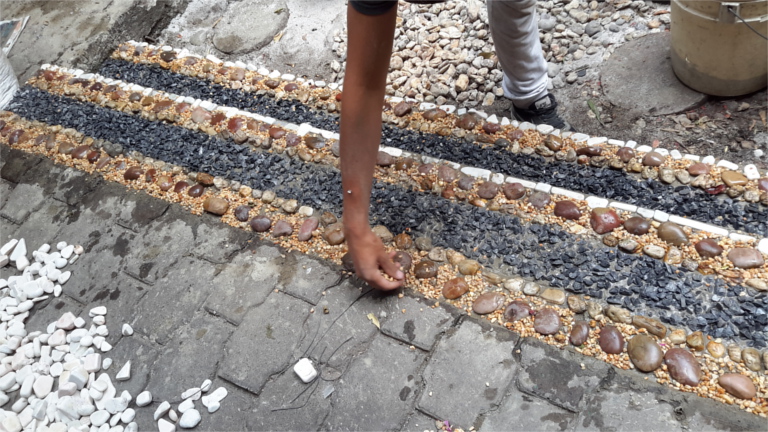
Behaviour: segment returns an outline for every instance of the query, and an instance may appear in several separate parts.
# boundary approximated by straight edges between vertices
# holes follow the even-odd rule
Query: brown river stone
[[[503,294],[496,292],[487,292],[480,295],[473,303],[473,310],[476,314],[483,315],[491,313],[495,311],[503,306],[506,298]]]
[[[592,212],[590,220],[590,225],[595,232],[599,234],[604,234],[612,231],[616,228],[621,225],[621,220],[617,213],[612,208],[595,208]]]
[[[697,386],[700,382],[702,373],[700,363],[691,353],[684,349],[680,348],[672,348],[665,353],[664,357],[664,361],[667,366],[669,374],[674,379],[682,384],[692,386]]]
[[[663,352],[659,346],[652,337],[645,335],[639,334],[630,339],[627,345],[627,351],[630,359],[637,369],[643,372],[651,372],[659,368],[663,360]]]
[[[603,351],[609,354],[620,354],[624,349],[624,338],[620,331],[614,326],[609,325],[601,328],[599,339],[599,345]]]
[[[650,229],[651,225],[650,221],[640,216],[636,216],[630,218],[625,221],[624,225],[624,229],[631,234],[636,235],[643,235],[648,233]]]
[[[536,311],[534,318],[534,330],[543,335],[552,335],[558,333],[561,325],[561,320],[557,311],[551,308],[546,307]]]
[[[519,300],[515,300],[508,305],[505,310],[504,315],[505,320],[509,322],[514,322],[519,320],[524,319],[534,314],[533,310],[527,302]]]
[[[438,265],[430,260],[421,260],[415,267],[414,274],[416,278],[423,279],[434,277],[437,275],[438,269]]]
[[[706,258],[713,258],[723,254],[724,248],[718,244],[718,242],[714,239],[708,238],[700,241],[695,244],[695,248],[697,252],[701,257]]]
[[[756,395],[756,388],[752,380],[748,377],[744,375],[735,373],[728,373],[718,377],[718,384],[726,390],[730,394],[741,399],[753,399]]]
[[[554,214],[559,217],[569,220],[575,220],[579,219],[581,215],[581,211],[575,203],[571,201],[566,200],[556,202],[554,209]]]
[[[460,297],[466,293],[469,289],[468,285],[463,277],[458,277],[448,281],[444,283],[442,291],[443,296],[447,299],[455,299]]]
[[[688,244],[689,240],[687,235],[683,229],[679,225],[672,222],[663,222],[657,229],[658,236],[667,243],[677,246]]]
[[[738,268],[747,269],[762,267],[765,262],[763,256],[759,250],[751,248],[733,248],[727,255],[728,259]]]
[[[576,346],[580,346],[584,344],[588,339],[590,330],[589,325],[586,321],[575,321],[572,328],[569,336],[569,340],[572,345]]]

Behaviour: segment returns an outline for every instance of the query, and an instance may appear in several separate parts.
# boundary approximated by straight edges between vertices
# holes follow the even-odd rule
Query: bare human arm
[[[394,253],[387,253],[381,241],[371,230],[369,223],[369,210],[373,173],[381,137],[381,116],[386,84],[386,78],[392,49],[397,11],[396,7],[381,15],[370,16],[359,13],[350,5],[347,12],[348,40],[347,62],[345,75],[340,130],[341,167],[343,191],[343,215],[345,236],[357,275],[374,288],[382,290],[391,290],[402,286],[403,273],[392,260]],[[391,281],[384,278],[381,269],[397,281]]]

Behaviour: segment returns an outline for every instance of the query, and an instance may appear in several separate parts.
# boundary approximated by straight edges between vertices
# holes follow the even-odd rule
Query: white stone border
[[[487,181],[492,180],[499,184],[503,178],[506,183],[520,183],[527,189],[544,192],[572,199],[585,200],[589,208],[609,207],[638,214],[643,217],[661,222],[669,221],[720,237],[727,237],[738,242],[755,242],[762,253],[768,255],[768,237],[763,239],[714,225],[670,214],[660,210],[645,209],[637,206],[594,196],[586,196],[582,193],[552,186],[546,183],[523,180],[500,173],[494,173],[486,169],[463,165],[447,160],[421,155],[423,163],[446,164],[466,175]],[[230,107],[216,105],[210,101],[178,96],[175,100],[182,100],[187,103],[191,100],[191,107],[199,106],[209,111],[219,111],[230,117],[237,115],[270,124],[278,124],[282,127],[294,131],[298,136],[303,136],[311,132],[322,136],[326,139],[339,141],[340,137],[338,133],[317,128],[307,123],[297,125]],[[111,85],[116,85],[128,91],[141,91],[150,94],[170,98],[170,94],[160,90],[149,89],[119,80],[110,79],[97,74],[83,74],[83,71],[44,64],[41,69],[66,72],[76,77],[102,82]],[[414,155],[396,147],[380,146],[379,150],[396,157]],[[599,137],[600,142],[608,142],[607,138]]]

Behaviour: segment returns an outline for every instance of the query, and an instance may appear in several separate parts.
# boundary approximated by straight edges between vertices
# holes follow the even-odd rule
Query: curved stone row
[[[373,206],[372,218],[397,233],[411,229],[417,232],[433,232],[434,245],[460,250],[472,257],[501,257],[511,273],[546,281],[576,293],[583,293],[615,303],[644,314],[657,315],[667,324],[688,326],[694,330],[703,330],[716,337],[743,338],[758,346],[765,345],[764,326],[752,318],[755,311],[765,311],[765,295],[739,296],[745,288],[737,286],[727,289],[721,280],[694,273],[680,272],[664,264],[648,259],[619,255],[582,240],[574,241],[573,237],[557,227],[533,225],[525,228],[518,218],[448,201],[431,195],[406,192],[396,186],[375,182],[373,201],[388,202],[387,206]],[[84,104],[73,102],[26,88],[19,92],[12,109],[27,117],[75,128],[88,135],[121,143],[127,150],[136,150],[145,155],[185,167],[191,171],[201,171],[228,178],[257,189],[273,190],[284,196],[293,196],[301,204],[324,210],[339,212],[341,205],[338,173],[287,159],[283,156],[253,152],[246,146],[234,145],[187,130]],[[487,236],[488,230],[505,232],[507,236]],[[217,157],[199,158],[201,148],[203,154]],[[247,167],[264,167],[260,169],[241,171]],[[292,182],[280,181],[286,177],[294,178]],[[663,312],[674,308],[676,313]],[[541,248],[542,243],[551,247]]]
[[[276,126],[271,126],[225,109],[214,110],[195,105],[199,102],[175,102],[163,93],[147,89],[142,92],[126,91],[115,85],[105,85],[93,79],[76,78],[59,70],[54,78],[51,70],[49,76],[35,84],[48,84],[48,91],[61,92],[83,100],[99,103],[125,112],[137,112],[151,120],[160,119],[205,132],[210,135],[221,134],[238,142],[248,142],[258,148],[271,148],[273,139],[277,149],[298,155],[303,160],[327,161],[331,156],[338,156],[338,150],[331,151],[321,138],[303,137]],[[699,264],[690,260],[690,256],[703,260],[716,258],[726,250],[715,239],[705,238],[696,240],[696,254],[677,248],[690,243],[689,234],[674,222],[661,222],[647,220],[638,214],[627,219],[626,234],[641,236],[658,233],[644,238],[624,238],[608,235],[603,240],[608,246],[618,246],[624,253],[642,253],[670,264],[708,273],[715,272],[761,290],[766,290],[767,273],[749,274],[728,269],[732,266],[745,269],[764,267],[765,261],[758,251],[749,247],[735,248],[730,244],[725,244],[730,263],[716,260]],[[398,161],[397,171],[410,171],[414,181],[423,191],[440,193],[444,198],[465,200],[477,206],[499,211],[514,212],[508,203],[525,197],[526,191],[522,184],[514,182],[498,185],[503,179],[486,180],[478,185],[476,179],[447,166],[434,167],[432,163],[420,164],[414,159],[405,158]],[[556,202],[552,210],[551,199],[547,193],[530,191],[527,202],[539,212],[538,223],[553,222],[542,218],[553,210],[553,215],[566,220],[580,220],[581,226],[571,225],[568,230],[573,233],[584,232],[583,227],[589,225],[598,234],[610,233],[624,222],[614,209],[601,208],[602,204],[595,204],[589,201],[565,199]],[[396,159],[388,153],[380,152],[377,163],[384,167],[395,165]],[[325,153],[328,158],[320,158],[297,146],[303,139],[307,148]],[[470,173],[483,170],[466,167],[461,170]],[[650,244],[646,241],[659,238],[663,243]],[[502,194],[507,201],[498,202],[495,197]],[[257,132],[268,132],[269,136],[258,137]],[[689,223],[687,219],[677,218],[682,223]],[[410,169],[418,164],[418,170]],[[591,213],[585,210],[592,206]]]
[[[676,186],[671,195],[668,186],[653,180],[638,182],[631,175],[613,169],[594,169],[587,165],[577,165],[553,158],[548,160],[534,154],[534,147],[521,148],[519,143],[537,134],[535,130],[527,131],[521,140],[513,141],[510,148],[498,148],[491,145],[480,146],[457,138],[385,125],[386,144],[409,151],[503,172],[510,172],[519,177],[600,196],[611,196],[630,204],[704,220],[711,223],[724,223],[730,227],[768,236],[768,227],[759,221],[768,218],[768,208],[758,203],[737,202],[728,197],[723,198],[689,186]],[[271,98],[264,94],[251,94],[170,72],[163,69],[121,61],[117,64],[106,62],[101,71],[105,76],[119,77],[151,87],[212,100],[219,103],[299,123],[308,122],[315,126],[330,130],[338,130],[338,118],[311,110],[296,100]]]
[[[715,169],[715,159],[710,156],[703,159],[694,155],[683,155],[679,152],[647,146],[626,145],[619,141],[611,140],[611,145],[620,147],[617,157],[607,160],[607,154],[611,149],[604,146],[610,140],[600,137],[590,138],[583,134],[557,133],[552,126],[523,124],[504,118],[501,122],[478,111],[453,115],[454,106],[437,106],[433,104],[392,98],[384,106],[386,120],[395,125],[425,131],[436,128],[438,134],[464,136],[465,131],[476,132],[475,138],[480,142],[498,144],[498,139],[518,135],[525,129],[535,129],[545,138],[543,143],[530,145],[542,156],[552,156],[559,152],[562,159],[600,167],[605,166],[640,173],[647,179],[658,179],[667,184],[678,182],[684,184],[691,183],[691,176],[697,176],[694,186],[701,187],[710,193],[726,191],[733,198],[744,196],[747,202],[760,202],[760,189],[755,190],[754,180],[760,179],[760,173],[753,163],[745,166],[742,173],[737,165],[724,160],[717,163],[724,171]],[[314,81],[307,82],[290,75],[281,75],[245,65],[219,61],[215,58],[205,59],[170,49],[141,44],[127,43],[121,45],[113,54],[114,58],[151,63],[188,76],[197,77],[233,88],[254,92],[271,91],[277,96],[291,98],[333,112],[339,108],[335,105],[342,100],[340,89],[324,90],[325,98],[315,98],[308,91],[317,87]],[[435,128],[425,127],[424,120],[432,121],[446,118]],[[566,137],[586,145],[580,148],[572,146]],[[762,180],[763,192],[768,188],[768,177]],[[574,149],[574,154],[559,151],[567,147]],[[326,100],[331,100],[334,107],[328,108]],[[674,170],[669,166],[676,166],[683,169]],[[408,121],[397,119],[408,116]],[[639,157],[634,159],[636,149]]]
[[[491,321],[502,323],[528,337],[532,330],[549,343],[561,346],[569,342],[584,354],[592,355],[624,368],[629,367],[625,357],[641,372],[653,372],[661,383],[670,377],[684,386],[680,388],[731,403],[734,399],[719,394],[715,385],[706,381],[716,379],[720,387],[741,401],[740,406],[750,412],[764,414],[768,408],[763,397],[761,406],[759,396],[766,393],[765,378],[753,373],[761,371],[760,356],[756,350],[728,346],[728,358],[724,345],[713,339],[706,344],[706,354],[695,356],[682,347],[671,348],[664,353],[650,333],[662,342],[661,346],[686,344],[692,352],[703,352],[705,338],[699,331],[686,336],[684,331],[676,330],[667,335],[666,327],[652,319],[636,316],[613,306],[604,309],[592,301],[585,301],[579,296],[570,296],[568,300],[569,309],[554,309],[537,300],[528,302],[500,291],[486,291],[475,276],[482,271],[479,264],[451,251],[443,251],[459,273],[450,266],[439,267],[432,259],[435,249],[430,249],[429,257],[421,259],[413,268],[413,277],[417,280],[437,277],[439,271],[453,273],[443,285],[442,296],[461,307],[460,298],[465,295],[474,297],[471,310],[480,315],[495,316]],[[283,246],[297,248],[287,239],[294,237],[300,242],[315,243],[315,251],[327,250],[317,244],[343,247],[343,232],[334,216],[326,213],[318,218],[309,207],[297,210],[297,201],[262,195],[259,203],[255,203],[247,189],[219,182],[207,173],[184,174],[172,167],[145,159],[140,164],[120,156],[113,158],[101,149],[95,149],[93,138],[79,136],[76,131],[51,128],[34,133],[35,145],[30,144],[31,138],[15,145],[27,145],[27,149],[56,156],[57,160],[89,171],[100,170],[105,177],[174,201],[180,199],[198,213],[203,210],[223,217],[223,221],[238,226],[245,225],[257,232],[269,233],[273,239],[280,239]],[[406,233],[392,236],[390,232],[389,237],[400,250],[428,249],[420,239],[414,240]],[[411,270],[412,258],[408,252],[401,251],[399,261],[406,271]],[[201,193],[190,192],[196,186],[177,188],[192,177],[201,187]],[[51,143],[45,138],[52,129],[62,133]],[[576,320],[576,314],[588,311],[591,322]],[[557,303],[556,299],[542,295],[548,302]],[[660,369],[662,358],[669,374]],[[625,325],[629,322],[633,323],[638,331]],[[610,325],[606,320],[606,316],[616,324]],[[11,134],[5,131],[5,139]]]

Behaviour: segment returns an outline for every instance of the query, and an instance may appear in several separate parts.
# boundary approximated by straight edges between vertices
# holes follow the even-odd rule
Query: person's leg
[[[514,114],[516,118],[534,123],[546,123],[562,129],[570,129],[570,126],[557,115],[557,104],[553,96],[548,93],[548,70],[539,39],[536,8],[537,0],[487,0],[487,6],[491,31],[500,65],[504,74],[502,82],[505,96],[512,100],[515,107]]]

